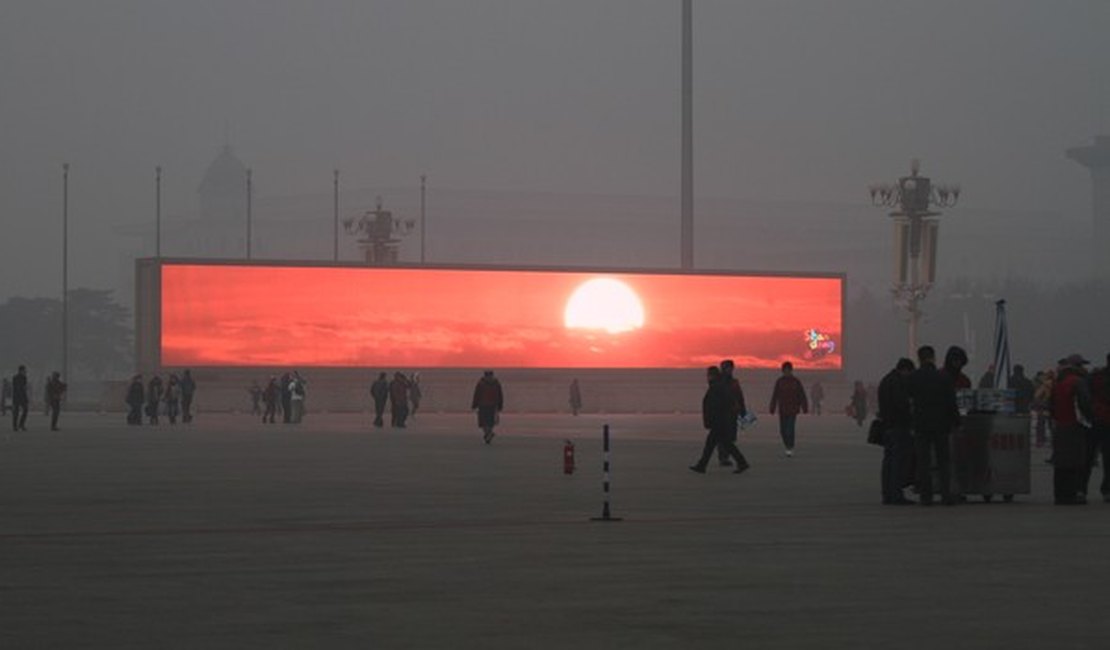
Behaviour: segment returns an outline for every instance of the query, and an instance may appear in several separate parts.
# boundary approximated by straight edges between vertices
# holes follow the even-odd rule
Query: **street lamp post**
[[[420,260],[421,264],[425,264],[425,241],[426,219],[426,175],[421,175],[420,198]]]
[[[391,212],[383,209],[381,197],[377,197],[376,209],[367,212],[357,219],[353,218],[344,219],[343,224],[347,233],[356,237],[357,244],[363,249],[366,265],[382,265],[393,264],[398,261],[400,238],[409,234],[414,227],[414,220],[395,218]]]
[[[892,286],[892,292],[895,302],[907,310],[909,327],[908,338],[910,357],[915,355],[918,344],[918,327],[922,313],[920,305],[935,282],[939,223],[936,218],[943,214],[933,209],[952,207],[957,203],[961,190],[958,185],[933,185],[930,178],[919,175],[919,161],[912,160],[910,175],[899,178],[895,184],[878,184],[870,186],[869,191],[872,203],[877,206],[895,208],[888,214],[894,221],[895,243],[895,280]]]
[[[246,172],[246,259],[250,260],[252,256],[252,202],[253,190],[252,169],[248,168]]]
[[[62,263],[62,358],[61,370],[62,377],[65,381],[69,381],[68,370],[68,346],[69,342],[68,333],[68,189],[69,163],[63,163],[63,230]]]
[[[161,190],[162,170],[161,166],[155,166],[155,201],[156,223],[156,257],[161,258]]]
[[[692,0],[682,0],[681,71],[681,237],[681,269],[690,270],[694,267],[693,184],[693,66]]]
[[[338,262],[339,258],[339,177],[340,173],[338,169],[333,169],[333,212],[334,224],[333,233],[334,237],[333,250],[333,260]]]

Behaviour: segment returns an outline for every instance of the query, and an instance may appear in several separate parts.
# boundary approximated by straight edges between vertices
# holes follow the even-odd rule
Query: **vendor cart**
[[[962,426],[951,436],[951,449],[953,494],[980,495],[986,501],[990,501],[996,493],[1009,503],[1015,495],[1031,493],[1030,415],[1012,413],[1012,391],[979,389],[974,396],[961,395],[961,405],[973,406],[962,418]]]

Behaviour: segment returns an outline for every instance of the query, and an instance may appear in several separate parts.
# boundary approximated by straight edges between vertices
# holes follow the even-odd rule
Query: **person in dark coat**
[[[160,402],[162,397],[163,385],[161,378],[157,375],[151,378],[148,384],[146,398],[147,396],[146,412],[150,424],[155,425],[159,424],[159,420]]]
[[[901,358],[893,369],[880,382],[878,390],[878,416],[883,428],[883,444],[884,448],[881,473],[882,503],[886,505],[905,505],[915,503],[904,496],[903,488],[907,481],[913,459],[912,410],[909,388],[909,379],[916,368],[909,358]]]
[[[1072,354],[1064,360],[1054,385],[1050,405],[1054,425],[1053,446],[1054,501],[1056,505],[1077,505],[1086,503],[1086,481],[1089,470],[1088,461],[1088,430],[1083,421],[1090,422],[1093,418],[1089,388],[1084,367],[1089,362],[1080,355]]]
[[[808,413],[808,404],[806,394],[802,383],[793,373],[793,364],[788,361],[782,364],[782,376],[776,381],[771,398],[769,409],[771,414],[779,413],[780,435],[785,448],[785,455],[791,458],[795,445],[795,426],[798,413]]]
[[[370,393],[374,403],[375,415],[374,426],[379,428],[383,426],[383,415],[389,395],[389,382],[385,372],[380,372],[379,377],[371,384]]]
[[[721,381],[727,388],[730,396],[734,419],[748,415],[743,391],[739,381],[735,376],[735,362],[731,359],[725,359],[719,364],[719,368]],[[722,444],[718,446],[718,458],[720,466],[732,466],[729,449],[722,439]],[[738,436],[738,425],[725,432],[732,436],[730,440],[735,447]]]
[[[193,418],[192,407],[196,389],[196,384],[189,369],[184,369],[182,378],[179,383],[180,388],[181,414],[183,423],[190,423]]]
[[[939,491],[945,505],[952,505],[957,502],[951,493],[950,466],[950,432],[960,424],[960,418],[953,381],[936,368],[935,350],[930,346],[923,346],[918,350],[919,366],[910,377],[910,394],[913,406],[912,417],[916,458],[917,474],[916,481],[922,505],[932,505],[934,496],[932,477],[933,459],[935,458],[940,482]]]
[[[409,381],[402,372],[395,372],[394,377],[389,386],[389,391],[391,418],[391,427],[405,428],[409,410],[408,398],[409,396]]]
[[[54,371],[48,381],[46,395],[47,401],[51,416],[51,431],[58,431],[58,421],[60,413],[62,399],[67,389],[67,384],[60,379],[60,372]]]
[[[942,372],[948,376],[953,383],[955,390],[972,389],[972,384],[970,378],[963,372],[963,368],[967,366],[969,360],[966,352],[962,347],[956,346],[950,346],[946,352],[945,360]]]
[[[126,403],[129,408],[127,419],[129,425],[142,425],[142,409],[145,402],[144,395],[144,389],[141,374],[136,374],[133,378],[128,390],[126,398]]]
[[[176,424],[179,411],[180,397],[181,399],[180,381],[175,374],[171,374],[168,379],[165,389],[163,400],[165,407],[165,413],[171,425]]]
[[[868,414],[868,404],[867,391],[862,381],[856,381],[855,380],[848,410],[849,415],[856,420],[858,427],[862,427],[863,423],[866,419]]]
[[[281,376],[279,385],[280,389],[283,423],[291,423],[293,414],[292,411],[292,389],[291,387],[292,377],[289,373],[285,373]]]
[[[278,377],[271,376],[267,385],[263,392],[262,397],[265,406],[265,410],[262,415],[262,423],[274,423],[281,397],[281,390],[278,384]]]
[[[1095,466],[1101,457],[1102,477],[1100,492],[1104,502],[1110,503],[1110,354],[1107,354],[1106,366],[1092,372],[1089,378],[1089,388],[1091,404],[1091,428],[1089,434],[1088,454],[1086,466],[1087,470],[1083,483],[1083,493],[1086,494],[1088,485]]]
[[[751,467],[735,444],[737,423],[734,396],[719,367],[711,366],[706,369],[708,386],[702,402],[703,425],[708,431],[701,455],[698,461],[688,469],[703,475],[715,448],[723,447],[728,455],[735,460],[736,466],[734,473],[742,473]]]
[[[485,443],[489,445],[495,435],[494,428],[498,422],[499,414],[503,409],[504,401],[502,386],[491,370],[486,370],[475,386],[471,406],[472,410],[477,410],[477,419],[479,428],[483,431],[483,438]]]
[[[995,386],[995,378],[996,370],[994,364],[990,364],[984,374],[979,378],[978,388],[985,389],[993,389]]]
[[[11,381],[12,389],[12,413],[13,431],[26,431],[26,423],[29,407],[29,399],[26,366],[20,365],[17,370]]]
[[[1030,414],[1032,404],[1035,392],[1035,385],[1024,373],[1024,366],[1020,364],[1015,364],[1011,375],[1008,379],[1008,388],[1015,391],[1015,413],[1025,415]]]

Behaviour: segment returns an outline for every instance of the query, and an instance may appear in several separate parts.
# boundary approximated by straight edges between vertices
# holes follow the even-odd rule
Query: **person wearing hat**
[[[1100,488],[1103,501],[1110,503],[1110,355],[1108,353],[1105,366],[1092,372],[1089,381],[1091,397],[1092,425],[1088,448],[1087,467],[1083,493],[1087,492],[1087,487],[1096,461],[1100,455],[1103,475]]]
[[[1088,458],[1087,427],[1083,421],[1090,422],[1092,418],[1090,394],[1084,366],[1090,363],[1079,354],[1073,354],[1063,359],[1053,390],[1050,405],[1054,425],[1053,446],[1054,501],[1056,505],[1077,505],[1087,503],[1084,493]]]

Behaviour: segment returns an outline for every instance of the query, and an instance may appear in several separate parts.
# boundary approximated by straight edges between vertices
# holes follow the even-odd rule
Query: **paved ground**
[[[973,504],[952,508],[891,508],[878,505],[878,452],[845,417],[802,420],[798,456],[783,458],[768,420],[741,443],[755,467],[740,477],[714,469],[702,477],[686,470],[702,443],[697,420],[689,416],[507,416],[493,446],[483,446],[469,416],[421,415],[407,431],[371,431],[359,415],[318,415],[299,426],[264,426],[245,416],[205,416],[195,426],[130,429],[119,425],[120,416],[66,415],[63,433],[46,433],[38,417],[29,433],[0,435],[0,648],[863,648],[1105,648],[1110,626],[1105,620],[1110,504],[1065,509],[1048,505],[1049,467],[1034,462],[1034,494],[1011,504]],[[613,425],[614,514],[626,518],[620,523],[590,523],[600,511],[600,426]],[[581,471],[563,476],[560,451],[565,437],[576,439]]]

